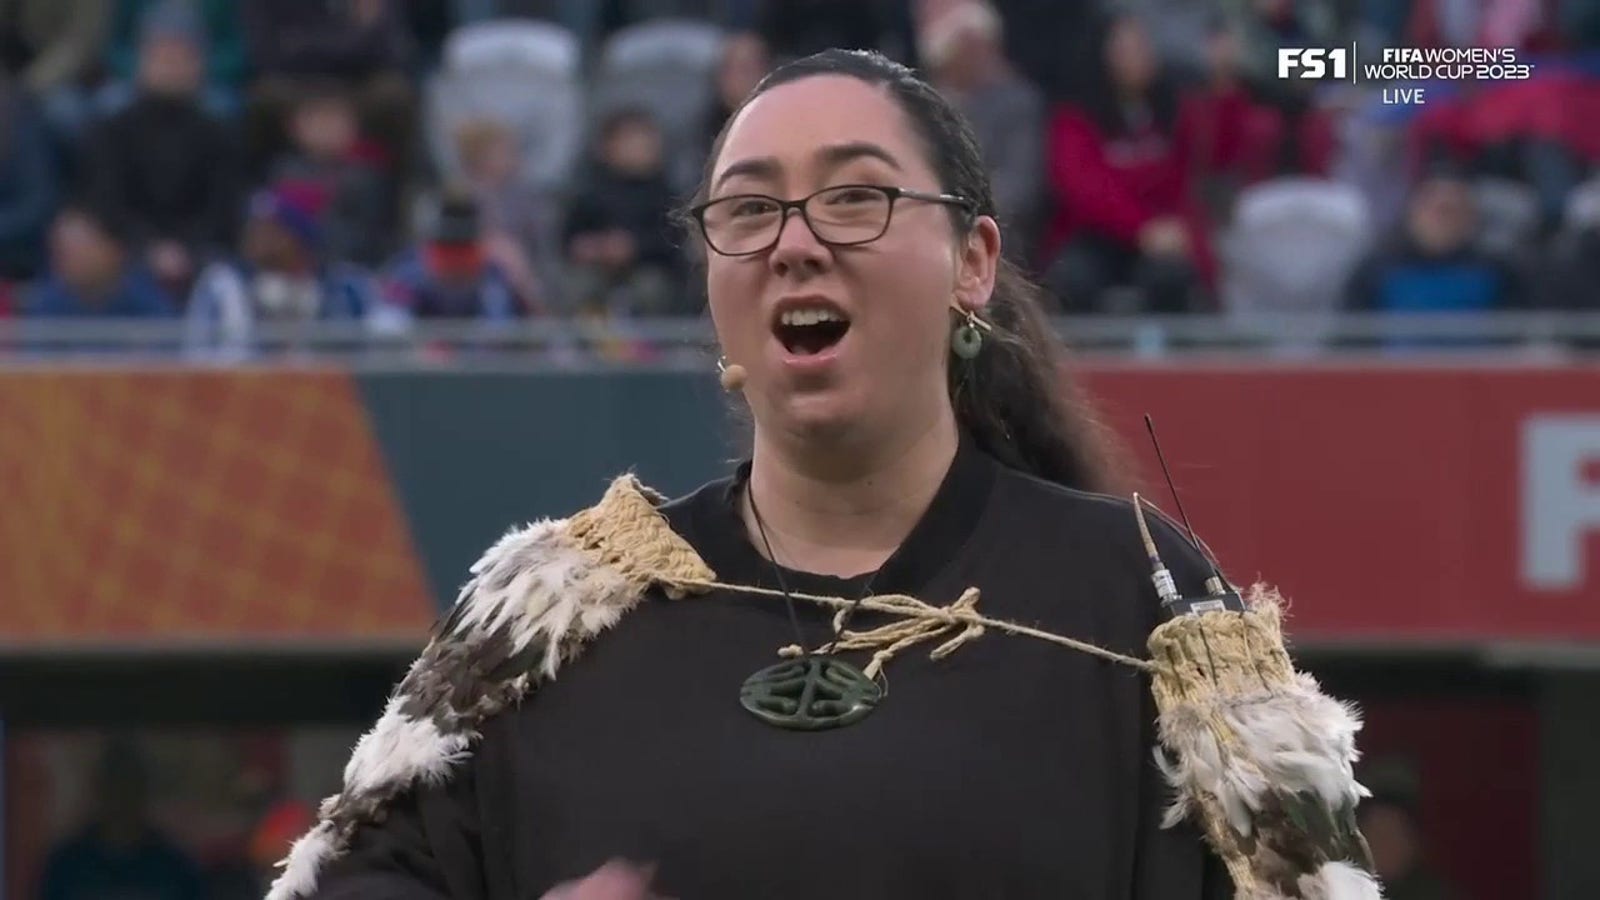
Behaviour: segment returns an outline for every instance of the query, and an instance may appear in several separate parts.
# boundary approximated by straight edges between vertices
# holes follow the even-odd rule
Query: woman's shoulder
[[[726,475],[702,483],[682,493],[673,496],[660,498],[655,508],[677,534],[694,544],[698,533],[703,532],[707,524],[718,508],[728,503],[736,480],[735,475]]]
[[[1122,567],[1131,575],[1147,581],[1151,571],[1133,493],[1123,496],[1073,488],[1007,467],[998,482],[996,501],[1000,508],[999,527],[1014,531],[1053,552],[1086,564]],[[1149,500],[1141,497],[1138,505],[1160,556],[1185,594],[1202,591],[1210,568],[1205,556],[1175,521]]]
[[[1060,517],[1069,523],[1086,527],[1104,528],[1122,525],[1136,535],[1137,528],[1132,495],[1122,496],[1070,487],[1014,468],[1002,467],[998,485],[1001,490],[999,502],[1016,504],[1037,516]]]
[[[664,496],[660,501],[657,508],[665,514],[674,514],[681,510],[717,500],[725,495],[735,481],[733,475],[724,476],[705,481],[683,492],[674,495]]]

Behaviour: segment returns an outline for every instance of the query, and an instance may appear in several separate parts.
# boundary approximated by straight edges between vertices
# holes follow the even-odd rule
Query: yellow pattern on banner
[[[0,374],[0,642],[314,638],[421,639],[432,616],[432,602],[400,508],[352,380],[340,372],[85,371],[21,371]]]

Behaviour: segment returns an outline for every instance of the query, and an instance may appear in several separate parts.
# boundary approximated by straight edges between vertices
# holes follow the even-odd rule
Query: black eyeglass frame
[[[790,210],[798,210],[806,226],[819,243],[832,247],[860,246],[881,239],[892,224],[896,203],[902,198],[959,206],[970,219],[977,214],[976,202],[956,194],[927,192],[903,187],[868,184],[840,184],[825,187],[796,200],[786,200],[766,194],[754,193],[731,194],[701,203],[691,208],[689,212],[697,224],[707,247],[719,255],[729,257],[744,257],[766,252],[778,243],[788,223]],[[877,234],[865,239],[846,241],[831,241],[819,235],[806,210],[806,204],[819,195],[845,189],[864,189],[879,192],[887,197],[888,209],[883,226]],[[731,253],[720,250],[710,238],[705,222],[705,212],[713,205],[739,199],[763,199],[774,203],[779,207],[780,224],[769,244],[753,250]]]

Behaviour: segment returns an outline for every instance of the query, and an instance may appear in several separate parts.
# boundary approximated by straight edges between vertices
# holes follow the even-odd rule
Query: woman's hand
[[[540,900],[666,900],[653,892],[650,885],[654,872],[654,865],[641,866],[616,858],[584,878],[557,885],[545,894]]]
[[[1190,244],[1187,231],[1181,220],[1173,216],[1163,216],[1151,220],[1140,231],[1138,238],[1139,249],[1147,256],[1175,258],[1186,258],[1189,254]]]

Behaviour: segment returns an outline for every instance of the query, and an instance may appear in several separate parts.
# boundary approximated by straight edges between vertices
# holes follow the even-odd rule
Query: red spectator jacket
[[[1048,134],[1047,175],[1055,203],[1040,257],[1048,263],[1068,240],[1086,230],[1132,246],[1144,224],[1159,216],[1176,215],[1187,225],[1197,265],[1208,281],[1214,277],[1214,263],[1205,226],[1191,186],[1191,162],[1195,151],[1192,130],[1180,115],[1177,126],[1168,134],[1155,127],[1109,139],[1086,113],[1074,105],[1063,105],[1055,111]]]

